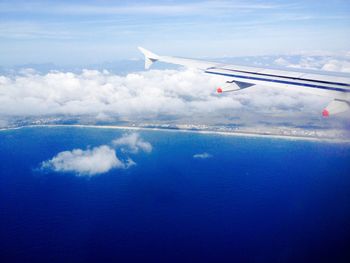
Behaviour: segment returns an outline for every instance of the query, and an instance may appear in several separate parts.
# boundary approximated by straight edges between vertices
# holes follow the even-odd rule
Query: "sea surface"
[[[124,130],[64,127],[44,127],[0,131],[0,262],[334,262],[350,262],[350,145],[346,144],[265,138],[243,137],[160,131],[138,131],[141,138],[153,145],[152,153],[139,152],[130,156],[136,164],[128,169],[113,169],[106,173],[92,176],[82,176],[72,172],[66,173],[40,169],[41,163],[50,159],[62,151],[105,145],[131,131]],[[199,153],[202,158],[193,158]]]

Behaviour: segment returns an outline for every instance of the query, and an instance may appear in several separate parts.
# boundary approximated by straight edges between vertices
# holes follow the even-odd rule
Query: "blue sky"
[[[30,63],[43,63],[50,62],[63,65],[99,63],[121,59],[140,58],[136,47],[140,45],[161,53],[191,57],[215,57],[281,54],[304,52],[349,52],[350,42],[350,0],[322,1],[280,1],[276,0],[266,1],[111,1],[104,0],[94,1],[14,1],[0,1],[0,48],[1,66]]]

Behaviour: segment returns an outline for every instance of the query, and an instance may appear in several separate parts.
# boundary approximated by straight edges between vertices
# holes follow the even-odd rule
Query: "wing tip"
[[[148,50],[140,46],[138,46],[139,51],[144,55],[145,59],[145,69],[149,69],[152,64],[156,61],[159,60],[159,56]]]

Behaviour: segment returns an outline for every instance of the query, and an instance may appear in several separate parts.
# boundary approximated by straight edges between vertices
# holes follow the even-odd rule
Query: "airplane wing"
[[[139,46],[139,50],[145,55],[145,68],[148,69],[154,62],[158,61],[185,66],[186,67],[199,69],[205,73],[220,76],[225,79],[225,85],[216,89],[218,93],[236,91],[256,85],[261,85],[278,88],[291,89],[307,93],[328,97],[333,99],[327,107],[323,110],[322,115],[326,117],[346,111],[350,110],[350,77],[339,76],[328,73],[315,73],[286,70],[281,70],[233,65],[183,58],[167,56],[159,56]]]

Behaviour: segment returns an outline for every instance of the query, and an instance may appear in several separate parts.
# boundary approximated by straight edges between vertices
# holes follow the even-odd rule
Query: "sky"
[[[53,63],[59,65],[86,65],[121,59],[141,58],[136,46],[143,46],[162,54],[204,58],[209,57],[248,56],[310,52],[331,52],[341,54],[350,50],[350,0],[319,1],[310,0],[282,1],[277,0],[227,1],[112,1],[103,0],[65,1],[0,0],[0,66],[5,66],[32,63]]]

